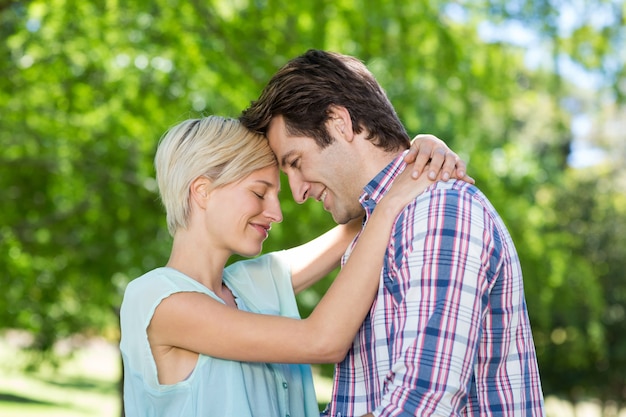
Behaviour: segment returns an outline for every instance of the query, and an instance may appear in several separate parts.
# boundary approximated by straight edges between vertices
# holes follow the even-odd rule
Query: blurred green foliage
[[[565,34],[558,29],[561,3],[555,0],[505,2],[482,0],[476,2],[343,0],[300,1],[272,0],[197,1],[159,0],[150,1],[0,0],[0,269],[0,328],[28,330],[35,335],[33,349],[49,353],[55,341],[77,333],[117,336],[117,310],[127,281],[167,261],[170,242],[156,189],[151,159],[161,133],[180,120],[204,114],[238,115],[259,93],[276,68],[311,47],[352,54],[365,61],[387,91],[409,133],[434,132],[469,162],[469,170],[505,219],[517,245],[524,269],[527,297],[546,394],[560,395],[575,401],[590,396],[623,403],[626,393],[626,206],[623,133],[598,139],[613,155],[600,168],[572,169],[566,163],[572,140],[572,116],[585,110],[600,124],[606,106],[623,110],[626,75],[624,71],[625,7],[622,1],[595,0],[580,4],[586,10],[609,10],[612,21],[596,23],[584,21]],[[316,204],[295,205],[284,182],[282,199],[285,221],[273,229],[265,251],[289,247],[313,238],[333,225],[330,217]],[[524,64],[524,47],[480,38],[478,29],[486,20],[495,24],[517,21],[535,31],[554,64],[530,69]],[[567,81],[556,59],[563,55],[606,80],[602,91]],[[298,297],[306,316],[330,282],[330,277]]]

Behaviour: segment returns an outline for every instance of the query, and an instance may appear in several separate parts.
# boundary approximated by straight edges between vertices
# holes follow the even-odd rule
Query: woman
[[[259,254],[272,224],[283,220],[279,204],[279,172],[275,158],[264,137],[249,132],[235,120],[212,116],[183,122],[169,130],[162,139],[155,158],[158,185],[167,213],[168,228],[174,239],[170,258],[166,266],[147,273],[128,284],[121,309],[121,348],[124,366],[124,399],[126,416],[319,416],[309,366],[299,364],[338,362],[344,357],[375,296],[384,253],[394,220],[404,207],[431,183],[425,176],[414,181],[407,170],[377,206],[348,261],[311,315],[300,320],[294,293],[305,289],[336,267],[343,252],[361,226],[359,222],[337,227],[311,242],[293,249],[268,254],[224,268],[230,256],[236,254],[251,257]]]

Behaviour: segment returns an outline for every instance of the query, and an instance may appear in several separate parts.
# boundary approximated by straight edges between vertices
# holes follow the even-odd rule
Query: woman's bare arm
[[[170,346],[225,359],[265,362],[312,363],[337,362],[343,358],[368,311],[377,291],[384,256],[395,219],[408,202],[414,198],[433,182],[423,176],[414,181],[408,169],[395,180],[391,190],[378,204],[351,255],[324,297],[308,318],[301,320],[243,312],[220,303],[208,296],[198,293],[177,293],[163,300],[156,310],[148,330],[151,346],[161,348]]]
[[[354,238],[362,226],[362,219],[356,219],[347,224],[337,226],[318,237],[304,244],[287,250],[284,259],[288,260],[291,266],[292,280],[294,291],[296,294],[309,287],[318,281],[339,266],[339,262],[347,247]]]

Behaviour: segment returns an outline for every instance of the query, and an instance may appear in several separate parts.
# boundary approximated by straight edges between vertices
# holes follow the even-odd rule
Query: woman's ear
[[[351,142],[354,136],[352,127],[352,123],[348,109],[344,106],[330,105],[328,109],[328,113],[330,118],[327,123],[328,132],[333,136],[343,138]]]
[[[190,199],[203,209],[206,208],[206,203],[208,199],[210,192],[211,180],[204,176],[200,176],[193,181],[190,186]]]

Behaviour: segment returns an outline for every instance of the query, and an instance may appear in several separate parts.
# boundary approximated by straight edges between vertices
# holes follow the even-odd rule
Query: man
[[[324,413],[334,417],[369,415],[384,416],[544,416],[543,399],[533,340],[524,297],[521,268],[513,242],[502,220],[484,195],[472,184],[461,181],[436,182],[399,216],[389,243],[378,295],[347,356],[336,367],[331,402]],[[409,138],[384,92],[364,65],[355,58],[322,51],[312,50],[288,62],[270,81],[256,102],[243,112],[241,120],[248,128],[266,134],[281,167],[288,176],[294,199],[301,204],[309,197],[321,201],[337,223],[345,223],[366,213],[366,221],[395,178],[406,166],[403,156],[409,145]]]

